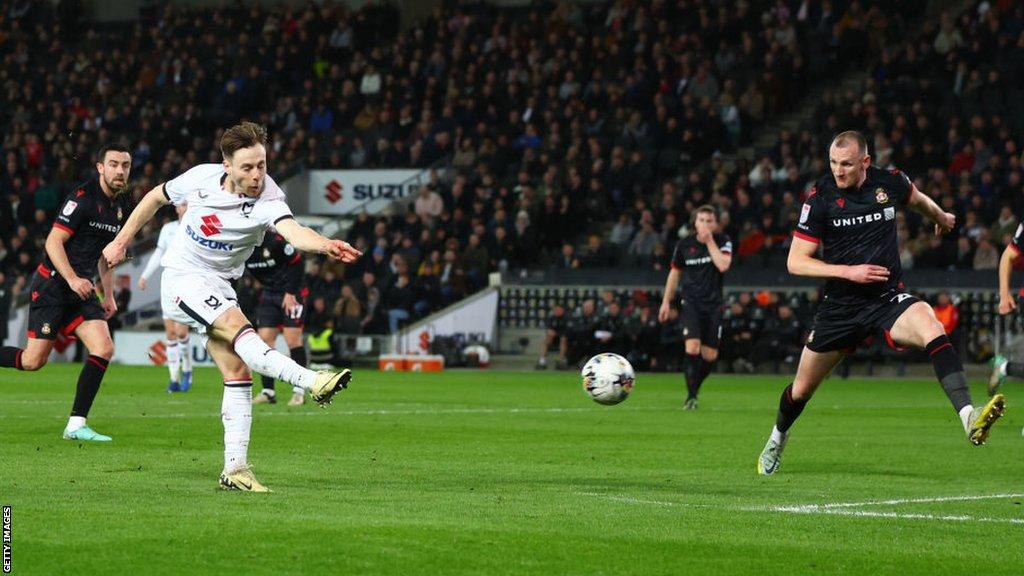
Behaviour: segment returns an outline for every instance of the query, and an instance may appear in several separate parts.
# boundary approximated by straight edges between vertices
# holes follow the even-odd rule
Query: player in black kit
[[[87,425],[86,420],[114,350],[107,319],[117,311],[112,284],[112,271],[101,257],[104,246],[113,240],[131,210],[126,194],[132,159],[127,149],[114,144],[100,148],[96,164],[98,177],[76,188],[63,202],[45,244],[46,253],[30,283],[28,341],[25,348],[0,347],[0,366],[35,372],[46,364],[58,333],[76,335],[90,351],[79,376],[73,408],[62,438],[71,440],[110,441],[110,437],[96,432]],[[102,284],[103,300],[99,300],[93,282],[98,273]]]
[[[262,285],[255,312],[255,321],[260,337],[273,349],[279,333],[283,333],[284,339],[290,350],[291,359],[305,368],[307,360],[302,333],[305,308],[304,302],[309,291],[302,286],[304,275],[304,260],[302,254],[277,233],[271,230],[266,233],[262,244],[254,250],[252,255],[246,263],[246,268]],[[272,404],[277,403],[274,378],[262,374],[262,392],[252,399],[253,404]],[[305,390],[295,386],[289,405],[302,405],[305,401]]]
[[[907,206],[934,222],[936,234],[952,231],[956,216],[945,212],[898,170],[885,170],[872,166],[865,138],[856,131],[839,133],[831,144],[829,154],[831,175],[821,178],[809,194],[801,210],[788,258],[788,271],[795,275],[827,278],[823,296],[800,359],[795,379],[782,393],[775,427],[756,465],[759,473],[767,476],[777,471],[789,430],[821,382],[846,353],[868,337],[881,331],[890,346],[912,347],[926,350],[941,384],[959,416],[969,440],[976,446],[985,442],[992,424],[1001,416],[1005,399],[996,394],[980,411],[972,406],[963,364],[929,305],[906,292],[902,282],[896,223],[896,207]],[[823,255],[816,257],[820,246]]]
[[[677,287],[682,279],[682,310],[684,343],[686,356],[685,375],[688,393],[684,406],[686,410],[696,409],[698,392],[703,382],[712,370],[717,359],[722,326],[722,291],[724,274],[731,265],[732,244],[727,236],[718,232],[717,212],[714,207],[705,204],[694,211],[692,223],[694,233],[677,241],[658,316],[661,323],[668,321],[672,302]]]

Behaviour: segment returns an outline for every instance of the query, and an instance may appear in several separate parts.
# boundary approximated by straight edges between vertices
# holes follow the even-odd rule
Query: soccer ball
[[[583,387],[592,400],[602,405],[612,405],[620,403],[628,397],[633,388],[635,380],[634,371],[630,363],[623,357],[612,353],[602,353],[593,357],[586,363],[581,372]]]

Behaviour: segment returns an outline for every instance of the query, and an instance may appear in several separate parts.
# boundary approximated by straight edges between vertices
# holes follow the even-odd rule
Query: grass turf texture
[[[772,424],[785,377],[709,377],[697,412],[682,412],[682,377],[640,374],[634,396],[620,406],[602,407],[587,400],[575,374],[459,372],[402,375],[358,370],[352,385],[327,409],[284,406],[290,389],[280,386],[281,404],[255,407],[250,459],[258,476],[275,494],[224,493],[215,488],[222,464],[221,387],[212,369],[197,370],[195,388],[187,394],[166,395],[163,369],[112,366],[89,421],[115,441],[107,445],[62,441],[59,436],[70,408],[78,366],[54,365],[34,374],[4,371],[0,392],[0,504],[12,506],[13,574],[239,573],[244,574],[778,574],[951,573],[1020,574],[1024,534],[1022,496],[971,501],[874,504],[834,509],[846,512],[888,513],[896,517],[781,512],[772,507],[876,500],[1021,493],[1024,410],[1014,411],[1015,383],[1009,383],[1010,409],[984,448],[970,447],[939,385],[932,381],[828,380],[797,423],[780,471],[770,479],[755,475],[755,462]],[[980,385],[973,390],[976,401],[985,395]]]

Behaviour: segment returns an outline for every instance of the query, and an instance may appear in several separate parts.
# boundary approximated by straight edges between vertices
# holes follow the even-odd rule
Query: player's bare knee
[[[45,366],[48,360],[49,352],[48,350],[46,354],[33,354],[26,350],[22,355],[20,361],[21,369],[25,371],[36,371]]]
[[[700,353],[700,340],[687,340],[685,343],[685,352],[690,355],[696,355]]]
[[[719,353],[717,349],[709,348],[706,347],[701,349],[701,355],[704,360],[708,362],[713,362],[717,360]]]
[[[113,357],[114,350],[114,346],[112,341],[105,341],[88,348],[91,355],[100,357],[108,360]]]
[[[805,400],[811,398],[821,381],[815,381],[798,375],[794,380],[792,386],[792,397],[796,400]]]

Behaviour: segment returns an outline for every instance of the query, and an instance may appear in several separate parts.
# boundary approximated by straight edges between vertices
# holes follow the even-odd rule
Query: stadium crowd
[[[547,334],[541,345],[539,368],[578,366],[598,352],[615,352],[625,357],[639,370],[677,372],[682,371],[683,323],[678,310],[672,309],[668,323],[658,323],[657,316],[662,292],[641,290],[623,291],[603,290],[597,298],[570,299],[554,304],[542,324]],[[748,373],[794,369],[813,319],[819,296],[818,291],[775,292],[766,290],[730,292],[725,295],[718,371]],[[991,344],[973,334],[969,337],[960,317],[959,297],[945,292],[929,295],[919,294],[933,306],[937,317],[961,354],[981,362],[991,356]],[[873,363],[893,356],[898,353],[881,338],[863,342],[850,357],[850,361]]]
[[[4,3],[0,31],[0,84],[10,105],[0,112],[5,163],[0,166],[0,264],[15,288],[32,272],[59,199],[91,171],[90,153],[103,140],[125,140],[134,150],[133,190],[136,194],[198,162],[220,160],[214,145],[222,127],[244,117],[264,122],[271,130],[270,169],[281,180],[296,168],[444,167],[405,212],[389,217],[357,216],[348,238],[368,255],[350,270],[312,262],[308,272],[313,316],[366,332],[386,332],[485,285],[488,271],[538,267],[634,266],[666,270],[677,233],[695,207],[710,202],[720,210],[722,226],[734,239],[738,261],[783,254],[802,199],[814,179],[827,171],[823,152],[833,132],[857,127],[871,135],[876,163],[897,165],[960,217],[958,230],[946,240],[930,237],[913,214],[901,226],[907,267],[992,268],[1020,210],[1024,13],[1018,4],[980,2],[961,13],[913,27],[902,14],[924,14],[922,0],[872,1],[749,0],[730,8],[716,1],[619,0],[605,4],[537,2],[526,8],[498,8],[476,1],[446,2],[426,20],[399,32],[397,10],[386,2],[370,2],[356,12],[330,3],[294,8],[235,5],[215,10],[186,9],[169,4],[132,22],[128,32],[85,21],[72,9],[43,2]],[[764,121],[789,110],[807,90],[874,61],[865,91],[826,91],[809,126],[782,133],[777,145],[752,164],[726,161]],[[238,31],[231,46],[217,42],[223,28]]]

